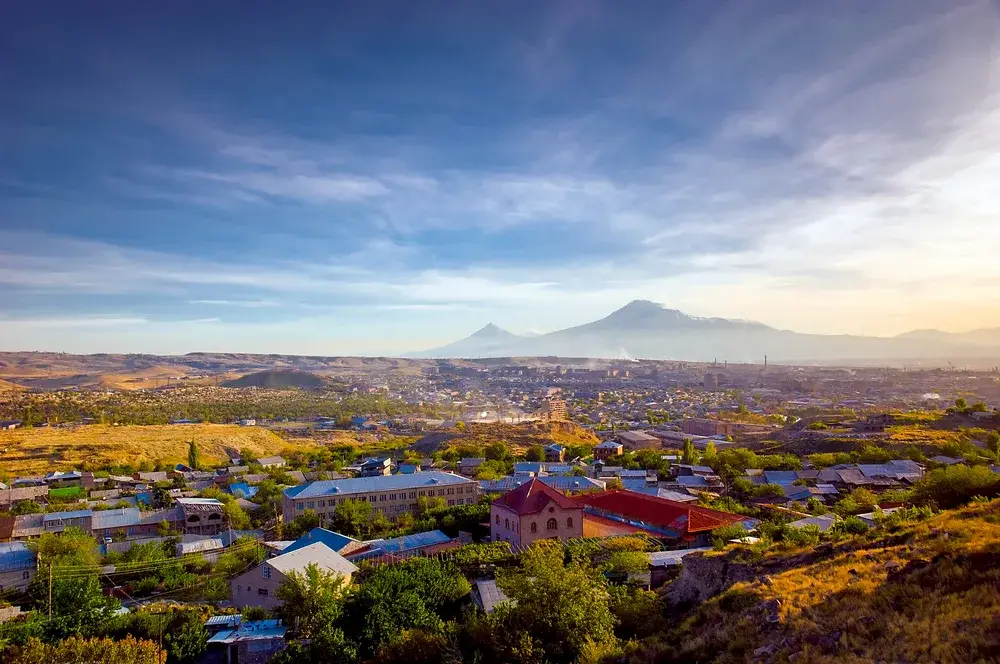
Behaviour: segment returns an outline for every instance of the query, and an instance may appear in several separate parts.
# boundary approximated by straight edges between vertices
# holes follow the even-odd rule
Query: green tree
[[[349,597],[345,606],[344,632],[357,636],[359,655],[368,658],[373,657],[380,647],[399,637],[404,630],[419,629],[440,634],[444,627],[443,617],[455,612],[458,600],[469,594],[470,586],[464,576],[454,567],[429,558],[414,558],[395,565],[380,567],[364,580],[359,589]]]
[[[177,623],[172,623],[164,641],[167,647],[170,662],[176,662],[180,664],[187,664],[196,661],[206,649],[209,636],[203,624],[203,620],[197,611],[187,611]]]
[[[529,447],[525,454],[525,461],[537,462],[544,461],[545,457],[544,449],[538,445]]]
[[[12,515],[40,514],[45,511],[41,505],[33,500],[26,500],[14,504],[10,511]]]
[[[964,398],[960,397],[955,400],[955,408],[961,412],[965,412],[968,408],[968,401]]]
[[[374,510],[369,502],[364,500],[346,500],[336,506],[332,520],[332,527],[337,532],[352,537],[362,537],[368,535]]]
[[[307,509],[297,516],[290,522],[284,526],[284,534],[286,538],[292,540],[297,539],[307,532],[320,525],[320,518],[314,510]],[[341,531],[344,534],[350,535],[351,534]]]
[[[986,448],[995,455],[1000,454],[1000,434],[996,431],[990,431],[986,438]]]
[[[691,439],[689,438],[683,442],[682,459],[682,463],[690,465],[697,464],[699,461],[698,453]]]
[[[484,450],[484,455],[487,460],[494,461],[505,461],[511,457],[508,447],[504,443],[497,441],[498,442],[489,443]]]
[[[290,572],[279,587],[276,595],[284,604],[277,610],[287,625],[292,626],[302,638],[311,639],[320,634],[327,625],[337,623],[340,619],[342,611],[342,603],[347,591],[347,584],[343,575],[323,570],[311,562],[302,573],[295,571]]]
[[[716,444],[712,441],[709,441],[706,446],[703,457],[704,461],[707,465],[711,465],[713,460],[716,458],[717,454]]]
[[[199,450],[197,444],[193,441],[189,441],[188,456],[188,466],[192,469],[197,471],[200,467],[200,459]]]
[[[600,573],[580,559],[566,564],[562,544],[541,542],[523,553],[521,569],[498,572],[497,583],[516,606],[502,605],[496,610],[496,619],[511,642],[520,643],[526,640],[530,642],[529,650],[544,652],[544,660],[554,662],[574,662],[589,643],[607,645],[614,643],[614,620],[609,607],[610,598],[607,585]]]
[[[251,525],[250,518],[234,498],[224,503],[223,510],[227,521],[230,527],[236,530],[245,530],[250,529]]]

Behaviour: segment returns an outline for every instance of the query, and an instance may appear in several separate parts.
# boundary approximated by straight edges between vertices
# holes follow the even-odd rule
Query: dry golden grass
[[[774,647],[775,662],[785,662],[787,656],[797,652],[802,662],[867,664],[898,661],[955,664],[995,661],[1000,651],[1000,634],[996,616],[1000,615],[1000,500],[989,504],[969,506],[853,546],[840,547],[831,557],[820,557],[780,573],[773,573],[765,582],[739,583],[697,609],[677,635],[680,646],[675,661],[751,662],[755,650],[766,643]],[[892,561],[904,566],[914,560],[925,561],[926,568],[892,579],[886,564]],[[777,599],[779,623],[772,627],[766,625],[756,607]]]
[[[960,443],[965,439],[960,432],[940,429],[935,429],[923,424],[912,424],[888,427],[886,431],[889,435],[889,444],[896,445],[942,446],[952,443]]]
[[[0,379],[0,392],[7,391],[21,391],[27,388],[12,382],[6,380]]]
[[[5,450],[0,456],[0,470],[11,476],[40,474],[50,471],[76,468],[85,462],[95,467],[111,464],[130,464],[134,466],[144,461],[174,464],[187,461],[188,441],[194,440],[198,445],[203,464],[223,463],[228,459],[227,450],[249,449],[260,456],[276,454],[287,448],[312,448],[311,444],[290,442],[263,428],[231,425],[197,424],[191,425],[124,426],[89,425],[72,428],[41,428],[0,431],[0,450]]]

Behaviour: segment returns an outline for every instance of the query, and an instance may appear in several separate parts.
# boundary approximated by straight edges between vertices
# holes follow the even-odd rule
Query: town
[[[636,362],[583,369],[566,360],[528,364],[424,360],[419,373],[341,376],[312,388],[163,386],[133,390],[18,390],[4,393],[0,467],[0,586],[4,599],[0,642],[14,652],[39,653],[79,634],[94,635],[101,648],[126,647],[166,652],[170,661],[239,662],[328,661],[333,648],[343,661],[411,661],[415,647],[433,662],[491,636],[490,661],[518,661],[540,648],[547,661],[575,661],[594,647],[604,656],[629,657],[627,645],[656,640],[693,600],[727,592],[728,582],[705,577],[704,566],[773,558],[825,543],[840,550],[951,516],[968,504],[988,524],[1000,505],[1000,419],[994,406],[1000,394],[997,372],[697,365]],[[163,430],[173,437],[141,460],[103,456],[100,440]],[[841,652],[842,643],[791,641],[744,647],[760,661],[784,654]],[[206,442],[206,431],[265,435],[279,442],[269,454]],[[68,449],[44,461],[46,473],[30,474],[35,438],[64,443]],[[585,624],[572,622],[580,588],[589,592]],[[538,641],[542,623],[526,624],[527,615],[555,626],[559,639]],[[88,441],[79,465],[66,467],[75,439]],[[264,372],[269,380],[302,381],[302,374]],[[881,562],[890,573],[903,564],[893,558]],[[499,636],[526,629],[517,643]]]

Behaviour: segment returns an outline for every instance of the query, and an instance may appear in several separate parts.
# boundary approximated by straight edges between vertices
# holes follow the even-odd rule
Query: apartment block
[[[479,482],[451,473],[436,471],[421,473],[319,481],[285,489],[283,501],[283,518],[287,523],[308,509],[316,512],[325,524],[331,519],[337,506],[349,500],[370,502],[373,508],[392,518],[415,511],[418,498],[443,498],[449,506],[475,504],[478,500],[480,492]]]

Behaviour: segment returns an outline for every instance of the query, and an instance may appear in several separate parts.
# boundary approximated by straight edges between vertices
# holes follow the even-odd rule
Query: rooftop
[[[284,553],[263,563],[270,566],[286,575],[293,571],[302,573],[308,565],[315,564],[321,569],[346,575],[351,575],[357,571],[357,567],[331,548],[321,542],[315,542],[294,551]]]
[[[574,501],[581,505],[596,510],[600,513],[617,515],[629,519],[669,530],[683,536],[694,533],[710,531],[718,527],[744,521],[746,517],[738,515],[624,490],[617,490],[594,494],[588,494],[575,497]]]
[[[493,504],[513,511],[519,515],[540,513],[549,503],[554,503],[564,509],[577,509],[581,507],[571,499],[536,478],[532,479],[495,500]]]
[[[285,497],[296,499],[322,497],[332,495],[348,495],[393,490],[431,488],[471,483],[472,480],[450,473],[439,471],[429,471],[416,474],[404,474],[335,480],[323,480],[289,488],[284,491]]]

